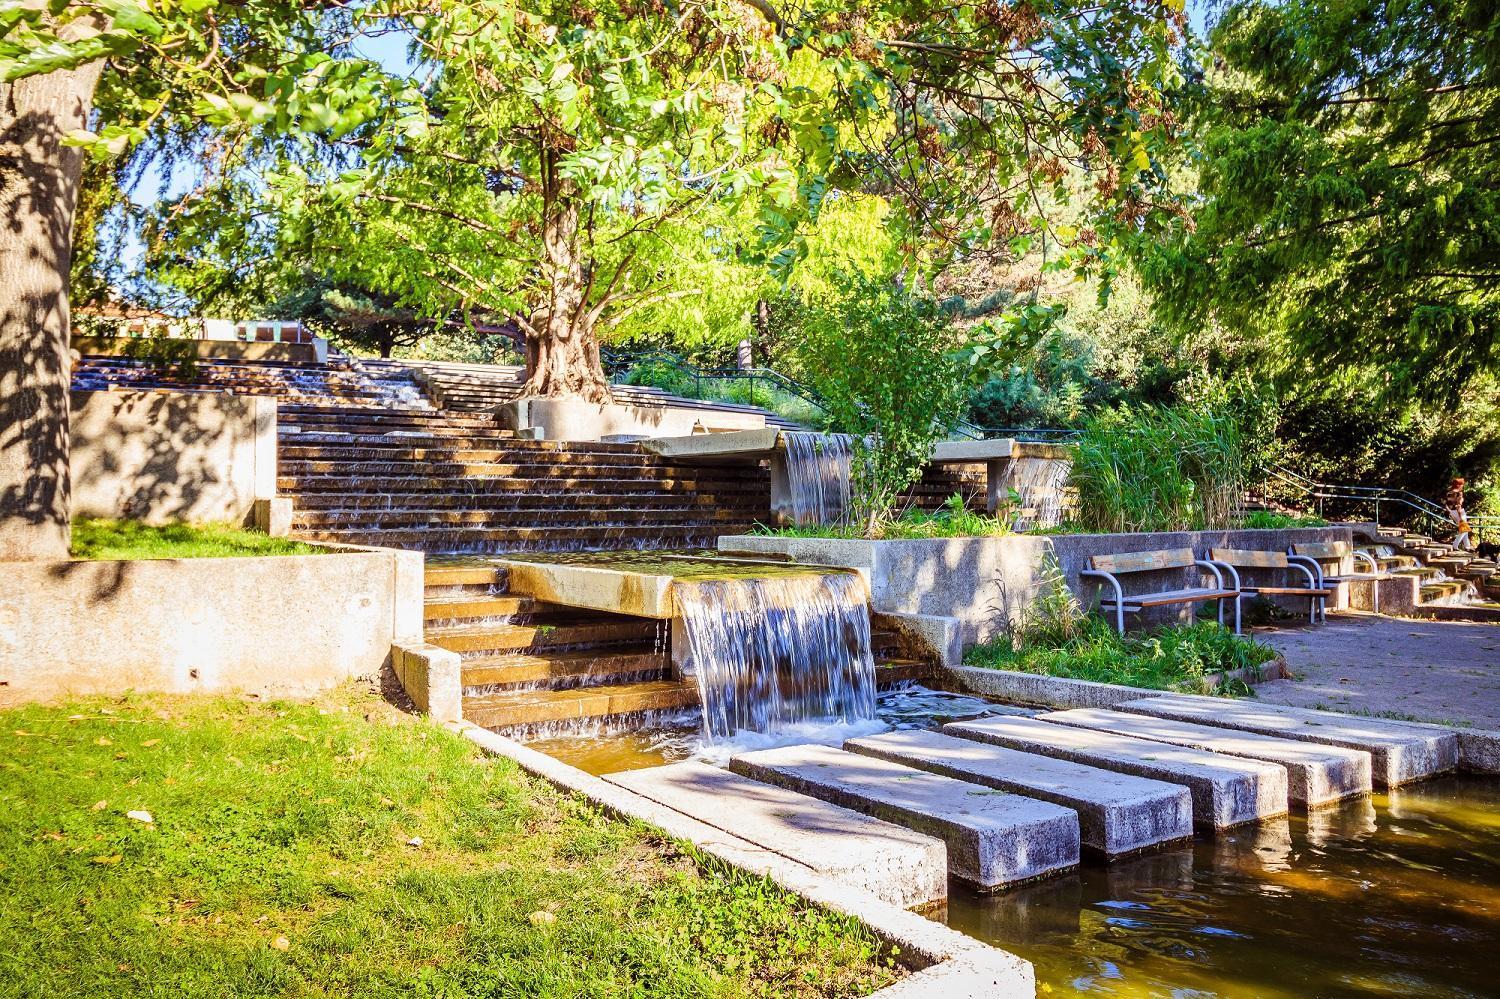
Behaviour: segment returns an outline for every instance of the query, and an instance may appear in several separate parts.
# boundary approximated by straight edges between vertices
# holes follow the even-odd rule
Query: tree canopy
[[[1186,332],[1219,324],[1258,344],[1262,361],[1298,380],[1352,386],[1396,400],[1407,398],[1458,400],[1465,383],[1500,366],[1500,97],[1500,24],[1492,4],[1475,0],[1310,2],[1306,0],[1243,0],[1227,7],[1211,37],[1213,59],[1195,125],[1201,135],[1186,177],[1196,181],[1195,210],[1160,241],[1145,241],[1143,271],[1160,307]]]

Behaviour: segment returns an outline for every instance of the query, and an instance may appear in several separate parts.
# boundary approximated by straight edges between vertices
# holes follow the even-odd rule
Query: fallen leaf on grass
[[[159,737],[144,741],[140,745],[144,748],[148,748],[157,745],[162,741]]]
[[[531,912],[528,918],[533,925],[540,926],[549,926],[556,923],[556,917],[553,913],[542,910]]]
[[[99,811],[107,808],[107,801],[101,800],[92,805],[92,810]]]
[[[284,952],[289,951],[291,945],[289,939],[284,936],[277,936],[270,944],[272,948]]]
[[[123,858],[121,854],[116,854],[112,855],[92,857],[90,862],[101,865],[110,866],[119,864]]]
[[[141,810],[131,810],[126,813],[126,817],[148,824],[154,823],[153,817],[149,811]]]

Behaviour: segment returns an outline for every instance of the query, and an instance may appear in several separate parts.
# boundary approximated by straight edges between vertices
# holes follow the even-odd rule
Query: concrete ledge
[[[138,337],[75,337],[71,339],[70,346],[84,356],[104,356],[127,357],[140,355],[161,344],[175,357],[179,354],[200,359],[214,359],[236,361],[280,361],[309,364],[326,362],[327,341],[302,343],[255,341],[172,339],[154,340]]]
[[[668,620],[676,614],[672,591],[674,578],[669,572],[651,573],[568,564],[564,562],[503,561],[498,563],[508,572],[509,591],[543,602]]]
[[[462,719],[462,659],[459,654],[424,642],[397,643],[392,646],[392,665],[399,681],[418,709],[430,715],[434,721],[457,722]]]
[[[1025,960],[887,902],[866,891],[834,881],[792,861],[730,835],[487,730],[466,723],[457,729],[491,755],[509,758],[526,771],[565,790],[581,794],[611,815],[647,823],[724,863],[753,875],[764,876],[814,905],[857,919],[882,941],[900,949],[899,960],[910,969],[927,973],[877,992],[872,999],[902,999],[931,994],[922,988],[933,982],[951,982],[972,989],[943,994],[945,999],[962,999],[967,995],[994,997],[1035,997],[1035,978],[1032,966]],[[921,977],[917,991],[903,990],[907,983]],[[973,991],[978,982],[988,984],[982,991]]]
[[[979,667],[953,666],[947,669],[948,673],[965,692],[1037,706],[1063,708],[1111,707],[1116,704],[1161,694],[1166,692],[1104,683]]]

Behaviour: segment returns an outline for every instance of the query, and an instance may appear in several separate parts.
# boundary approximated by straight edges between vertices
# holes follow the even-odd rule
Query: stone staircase
[[[212,392],[270,396],[287,405],[421,409],[432,409],[427,396],[408,372],[386,369],[368,370],[362,361],[334,354],[323,364],[267,360],[196,359],[190,364],[176,364],[111,355],[83,355],[73,370],[72,387],[77,390],[127,389],[137,391]]]
[[[413,373],[426,387],[433,400],[442,408],[460,412],[494,412],[497,406],[512,400],[518,395],[525,377],[524,367],[511,365],[468,364],[453,362],[386,360],[363,362],[366,367],[375,370]],[[615,402],[623,404],[653,407],[670,407],[713,412],[727,412],[764,415],[768,427],[787,429],[802,429],[794,423],[759,407],[728,402],[687,398],[652,387],[616,384],[611,387]]]
[[[699,701],[695,683],[673,676],[667,622],[564,607],[510,594],[504,572],[481,559],[433,558],[426,567],[425,640],[462,656],[463,718],[481,726],[523,736],[543,735],[559,730],[615,730],[645,726],[665,715],[695,708]],[[931,667],[926,661],[903,653],[896,631],[876,625],[872,638],[880,684],[926,677]]]
[[[522,440],[479,414],[285,405],[280,410],[278,492],[294,500],[293,533],[307,539],[408,548],[428,552],[494,553],[503,551],[713,547],[719,535],[742,532],[769,518],[769,473],[759,465],[677,467],[633,444],[581,443]]]
[[[1373,531],[1363,529],[1356,535],[1362,542],[1357,546],[1375,559],[1383,571],[1416,577],[1419,581],[1419,607],[1438,607],[1470,604],[1476,601],[1500,601],[1500,564],[1471,552],[1460,551],[1449,544],[1415,532],[1384,528]]]

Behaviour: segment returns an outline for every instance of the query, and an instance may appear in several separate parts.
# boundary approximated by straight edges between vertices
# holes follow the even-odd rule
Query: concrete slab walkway
[[[962,780],[1052,802],[1078,811],[1083,846],[1110,857],[1137,852],[1192,837],[1191,795],[1185,786],[1094,768],[1068,760],[1027,753],[930,731],[908,730],[849,740],[844,749]]]
[[[1039,715],[1040,720],[1206,750],[1226,755],[1262,760],[1287,767],[1289,800],[1304,806],[1324,805],[1348,797],[1372,792],[1372,759],[1368,752],[1275,737],[1164,718],[1099,709],[1076,709]]]
[[[604,779],[708,825],[718,828],[830,877],[865,889],[893,904],[908,908],[947,899],[946,847],[943,841],[806,795],[743,777],[702,763],[692,761],[607,775]]]
[[[950,873],[981,888],[995,888],[1065,871],[1079,863],[1080,837],[1077,813],[1053,804],[996,790],[825,746],[805,745],[751,752],[731,758],[730,769],[742,775],[816,797],[942,838],[946,843]]]
[[[943,733],[1035,754],[1047,755],[1096,767],[1187,786],[1191,794],[1194,824],[1210,830],[1219,830],[1288,813],[1287,770],[1274,764],[1097,731],[1073,728],[1032,719],[1000,716],[944,725]]]
[[[1463,622],[1413,620],[1338,614],[1321,626],[1257,630],[1253,637],[1283,653],[1296,679],[1271,681],[1255,687],[1259,700],[1274,704],[1492,729],[1500,728],[1500,625]]]

